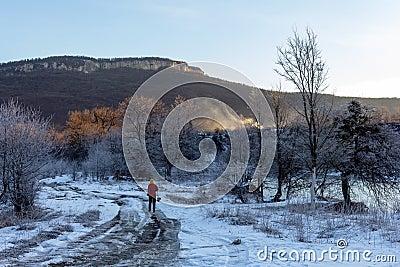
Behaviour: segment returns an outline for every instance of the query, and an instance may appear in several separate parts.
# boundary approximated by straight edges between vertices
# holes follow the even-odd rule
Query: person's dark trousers
[[[153,197],[149,195],[149,213],[151,210],[151,205],[153,208],[153,212],[155,212],[156,198]]]

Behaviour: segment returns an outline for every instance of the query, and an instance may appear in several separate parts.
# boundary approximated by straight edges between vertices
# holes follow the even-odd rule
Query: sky
[[[308,26],[318,35],[318,43],[329,70],[328,93],[347,96],[376,97],[400,97],[400,15],[400,1],[392,0],[330,0],[320,1],[316,0],[212,1],[205,0],[199,1],[150,1],[121,0],[117,1],[91,0],[71,0],[67,1],[41,0],[33,1],[7,0],[0,3],[0,62],[57,55],[81,55],[95,57],[128,57],[159,56],[188,62],[203,61],[215,62],[226,65],[244,74],[257,86],[267,89],[282,81],[285,90],[292,91],[294,86],[283,81],[275,72],[278,46],[284,46],[295,28],[301,35]]]

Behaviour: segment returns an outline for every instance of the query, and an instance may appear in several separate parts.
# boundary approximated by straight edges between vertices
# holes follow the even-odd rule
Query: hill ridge
[[[40,109],[45,117],[52,116],[52,121],[58,125],[64,125],[70,110],[77,110],[90,109],[97,106],[117,106],[119,102],[132,95],[141,84],[157,72],[166,67],[182,63],[181,70],[186,71],[187,75],[204,75],[212,83],[216,79],[236,88],[251,88],[246,85],[236,83],[205,75],[202,70],[198,68],[190,66],[185,62],[166,58],[153,57],[117,58],[94,58],[83,56],[55,56],[51,57],[16,61],[0,64],[0,101],[5,101],[11,98],[17,99],[24,105]],[[224,90],[205,84],[195,84],[195,85],[179,88],[165,98],[166,105],[171,104],[175,96],[179,94],[185,98],[202,96],[215,97],[240,108],[239,111],[244,114],[249,110]],[[354,99],[359,100],[362,104],[379,109],[389,118],[395,117],[396,121],[400,121],[400,98],[363,98],[334,96],[335,108],[345,108],[348,102]],[[286,92],[285,97],[290,106],[301,108],[301,99],[298,92]],[[322,95],[325,100],[329,102],[332,96]],[[55,68],[51,66],[56,61]],[[80,68],[86,64],[87,68]]]
[[[132,69],[136,69],[158,71],[167,67],[176,66],[179,71],[199,74],[204,75],[204,73],[200,68],[188,65],[186,62],[182,61],[172,60],[168,58],[154,57],[134,57],[112,58],[96,58],[84,56],[71,56],[66,55],[62,56],[52,56],[44,58],[27,59],[23,60],[0,63],[0,74],[4,74],[8,76],[12,76],[37,71],[73,71],[87,73],[94,72],[100,70],[119,69],[123,68]]]

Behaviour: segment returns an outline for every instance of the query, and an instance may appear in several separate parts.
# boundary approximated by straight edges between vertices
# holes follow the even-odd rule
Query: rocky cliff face
[[[185,72],[195,73],[203,75],[205,73],[199,68],[191,66],[184,62],[171,60],[164,58],[149,57],[139,58],[125,58],[103,59],[98,59],[86,57],[62,56],[60,57],[50,57],[42,59],[36,59],[19,61],[0,64],[0,74],[5,74],[9,76],[43,70],[64,71],[73,71],[87,73],[94,72],[98,70],[117,69],[121,68],[151,70],[156,71],[172,66],[177,66],[178,70]]]

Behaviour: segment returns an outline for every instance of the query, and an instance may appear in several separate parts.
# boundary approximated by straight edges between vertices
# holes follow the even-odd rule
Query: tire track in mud
[[[147,203],[145,199],[137,196],[118,195],[118,200],[115,200],[119,207],[119,212],[113,219],[94,228],[93,230],[81,237],[76,241],[71,242],[64,248],[58,247],[47,253],[39,254],[34,257],[24,257],[22,255],[9,261],[10,266],[39,266],[46,262],[45,266],[51,266],[55,267],[62,266],[179,266],[178,255],[180,248],[180,243],[178,238],[178,234],[180,230],[180,224],[179,220],[167,218],[161,211],[157,210],[154,214],[150,214],[147,210]],[[135,210],[130,204],[138,199],[142,204],[142,212]],[[144,217],[139,216],[144,213]]]
[[[145,217],[140,222],[131,220],[132,214],[123,209],[127,204],[125,200],[119,213],[112,221],[118,221],[115,225],[107,231],[100,231],[106,234],[93,242],[91,238],[80,247],[86,248],[79,253],[85,257],[73,257],[73,265],[88,266],[97,266],[101,265],[114,266],[177,266],[176,260],[180,246],[178,236],[180,225],[177,220],[166,218],[164,214],[159,211],[149,218],[149,214],[146,211],[146,204],[142,200],[142,208],[145,213]]]

